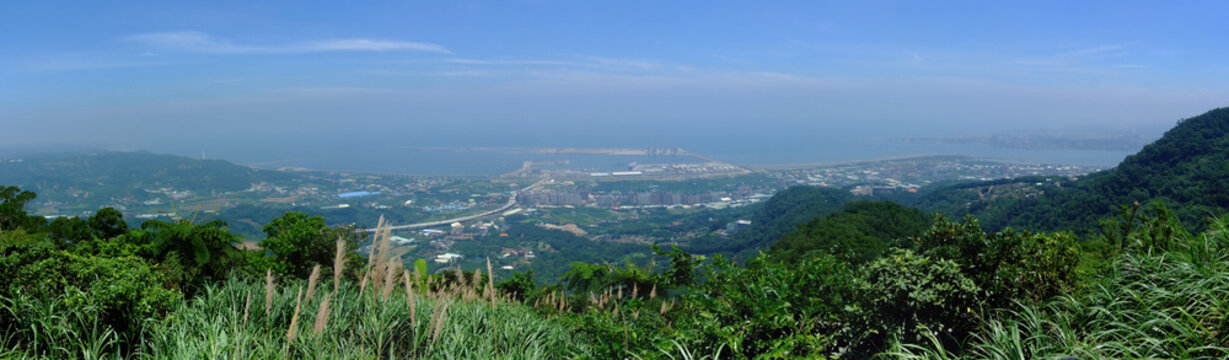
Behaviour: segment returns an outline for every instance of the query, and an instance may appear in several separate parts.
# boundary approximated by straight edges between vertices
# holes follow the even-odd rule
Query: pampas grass
[[[296,303],[292,317],[288,329],[286,333],[286,337],[287,341],[292,341],[296,338],[297,334],[297,324],[299,315],[301,310],[302,300],[302,288],[299,288],[298,293],[296,297]]]
[[[317,283],[321,268],[322,267],[318,264],[313,267],[313,268],[308,280],[308,284],[306,296],[306,299],[309,303],[314,296]]]
[[[444,301],[442,306],[437,304],[436,308],[437,312],[433,314],[431,342],[432,346],[435,344],[442,330],[444,323],[447,318],[447,311],[452,302],[449,301]]]
[[[313,335],[320,335],[327,325],[330,314],[330,304],[331,294],[325,294],[325,295],[318,308],[313,328]]]
[[[394,269],[401,267],[399,262],[390,262],[385,265],[382,293],[382,297],[386,302],[388,300],[394,287],[397,273]]]
[[[494,274],[492,268],[491,262],[489,256],[486,259],[486,264],[488,275],[488,282],[486,291],[489,295],[490,303],[495,304],[497,300],[495,288],[493,282]]]
[[[266,293],[265,300],[265,312],[267,313],[270,311],[272,304],[274,290],[273,277],[271,269],[267,271],[266,276],[265,289]]]
[[[377,257],[376,255],[378,240],[381,232],[384,227],[385,220],[383,215],[381,215],[378,221],[377,226],[373,234],[373,240],[371,248],[368,255],[368,260],[366,268],[371,268],[374,262]]]
[[[346,242],[343,236],[339,236],[336,242],[335,260],[333,267],[334,286],[333,293],[335,294],[338,292],[345,266],[346,260]]]
[[[255,302],[264,282],[232,280],[212,285],[194,300],[181,303],[169,316],[175,321],[147,320],[146,336],[134,350],[121,356],[107,355],[102,358],[191,359],[270,359],[293,358],[334,359],[550,359],[593,358],[588,352],[587,338],[562,322],[546,320],[529,307],[513,303],[503,303],[495,307],[485,301],[461,301],[450,298],[435,300],[423,297],[420,286],[411,282],[413,296],[405,301],[382,301],[367,294],[359,295],[357,286],[342,285],[336,295],[325,292],[318,301],[304,302],[306,280],[293,280],[281,287],[287,290],[275,292],[270,313],[252,311],[246,325],[241,325],[245,294],[250,292]],[[65,336],[40,340],[44,345],[69,349],[49,358],[81,358],[78,344],[89,340]],[[5,352],[18,345],[0,341],[0,358],[40,358]],[[295,333],[293,341],[288,335],[292,327]],[[300,313],[294,314],[297,302]]]
[[[243,316],[242,321],[242,323],[246,325],[249,317],[249,312],[251,304],[252,299],[252,295],[251,292],[248,292],[246,298]]]
[[[413,283],[410,278],[410,274],[408,270],[405,270],[404,275],[405,290],[406,294],[407,302],[409,307],[410,315],[411,327],[417,329],[416,310],[415,298],[412,284]]]

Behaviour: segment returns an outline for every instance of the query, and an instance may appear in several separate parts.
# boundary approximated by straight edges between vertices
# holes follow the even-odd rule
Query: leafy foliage
[[[44,221],[42,217],[28,215],[24,209],[25,203],[35,198],[36,194],[29,191],[24,191],[15,186],[0,186],[0,231],[14,230],[17,229],[36,230],[43,225]]]
[[[831,255],[848,262],[856,264],[863,263],[877,258],[890,247],[908,247],[907,238],[919,235],[929,227],[933,218],[915,209],[908,208],[889,202],[858,201],[846,205],[845,209],[822,218],[816,218],[802,225],[796,230],[786,234],[773,244],[768,253],[775,259],[788,262],[797,262],[802,259],[820,256],[824,254]]]
[[[159,220],[144,221],[141,228],[109,240],[99,245],[99,254],[113,256],[136,255],[166,267],[169,282],[190,296],[206,284],[226,279],[233,270],[243,265],[243,256],[235,246],[239,237],[228,231],[226,223],[220,220],[214,220],[198,223],[188,219],[172,219],[167,221]]]
[[[6,284],[0,290],[0,330],[5,331],[7,341],[15,341],[22,350],[44,355],[52,354],[56,349],[36,346],[41,336],[79,336],[92,331],[104,331],[113,340],[137,338],[140,334],[141,322],[147,319],[160,319],[182,298],[178,291],[165,287],[162,271],[135,257],[105,257],[80,255],[64,250],[41,234],[27,234],[18,230],[0,234],[0,278],[6,279]]]
[[[122,214],[113,208],[108,207],[99,210],[92,216],[86,219],[82,219],[78,217],[59,217],[48,223],[44,229],[53,240],[70,245],[88,245],[91,241],[111,239],[124,234],[130,229]]]
[[[862,269],[864,276],[858,284],[858,288],[865,298],[867,315],[863,317],[870,335],[872,349],[886,337],[898,337],[915,341],[923,328],[937,329],[947,341],[953,342],[962,338],[973,328],[974,322],[973,308],[980,308],[983,292],[977,284],[962,272],[959,263],[945,259],[936,259],[907,250],[899,250],[870,263]]]
[[[1022,359],[1045,358],[1113,359],[1136,358],[1224,358],[1229,355],[1229,319],[1224,306],[1229,300],[1229,240],[1229,231],[1225,218],[1212,222],[1212,228],[1203,234],[1195,235],[1172,232],[1154,226],[1170,227],[1174,224],[1152,223],[1128,233],[1128,244],[1154,243],[1155,247],[1132,246],[1113,258],[1112,264],[1090,282],[1085,292],[1056,297],[1048,303],[1033,305],[1021,304],[1001,309],[980,323],[981,328],[962,351],[953,353],[928,341],[917,343],[895,343],[888,353],[891,357],[931,359]],[[1172,233],[1173,236],[1153,237],[1160,233]]]
[[[345,253],[348,258],[347,264],[361,264],[361,256],[355,252],[365,234],[357,231],[351,227],[330,228],[321,216],[309,216],[304,213],[292,211],[272,220],[262,228],[268,237],[259,243],[267,255],[259,267],[271,269],[280,276],[306,278],[314,266],[319,265],[330,270],[334,259],[338,238],[345,240]]]
[[[915,248],[925,255],[959,264],[961,270],[985,293],[983,297],[989,307],[1001,307],[1010,305],[1012,301],[1022,299],[1041,300],[1073,290],[1076,282],[1076,270],[1079,260],[1079,249],[1072,235],[1067,233],[1037,234],[1009,230],[988,234],[982,230],[977,220],[967,216],[962,222],[958,223],[940,219],[925,233],[915,241]]]
[[[849,325],[850,313],[846,305],[856,292],[855,277],[849,265],[827,256],[803,260],[795,267],[769,261],[763,255],[748,262],[746,268],[740,268],[720,257],[700,270],[706,281],[690,289],[682,296],[676,322],[678,336],[693,348],[715,349],[723,346],[738,358],[780,358],[821,357],[839,350],[838,346],[847,342],[847,338],[857,336]]]

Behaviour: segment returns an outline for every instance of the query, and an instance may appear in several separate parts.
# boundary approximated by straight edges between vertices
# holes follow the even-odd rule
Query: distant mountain
[[[1074,181],[1051,178],[1035,178],[953,185],[927,192],[915,205],[925,210],[955,214],[971,213],[977,216],[988,229],[999,229],[1007,226],[1034,230],[1084,230],[1096,225],[1098,220],[1117,214],[1123,206],[1138,202],[1162,201],[1176,212],[1187,225],[1201,226],[1210,215],[1222,213],[1229,205],[1229,108],[1219,108],[1195,117],[1182,120],[1159,139],[1123,160],[1116,168],[1096,173]]]
[[[1007,149],[1048,150],[1094,150],[1117,151],[1133,151],[1149,143],[1154,138],[1137,133],[1114,133],[1110,134],[1090,133],[1071,133],[1036,130],[996,134],[954,137],[904,138],[891,139],[896,142],[911,143],[938,144],[968,144]]]
[[[58,203],[93,210],[100,206],[121,205],[168,197],[195,195],[205,196],[248,189],[253,183],[288,179],[296,175],[289,173],[251,168],[220,160],[202,160],[170,155],[163,155],[146,152],[122,152],[95,151],[83,152],[16,156],[12,155],[0,159],[0,183],[36,192],[40,203]]]

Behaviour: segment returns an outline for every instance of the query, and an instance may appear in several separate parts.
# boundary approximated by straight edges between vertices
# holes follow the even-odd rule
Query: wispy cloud
[[[45,72],[70,71],[140,67],[159,65],[153,62],[129,61],[115,61],[97,60],[75,59],[54,59],[50,60],[41,60],[31,63],[23,69],[28,71]]]
[[[575,62],[551,60],[494,60],[474,59],[456,58],[447,60],[447,63],[467,65],[522,65],[545,66],[576,66],[580,64]]]
[[[1074,51],[1067,53],[1073,55],[1088,55],[1108,52],[1123,49],[1123,46],[1119,45],[1102,45],[1098,46]]]
[[[124,37],[123,40],[148,46],[169,50],[202,53],[225,54],[271,54],[333,52],[342,51],[364,51],[379,52],[406,51],[451,54],[449,50],[439,45],[427,43],[391,40],[357,38],[339,39],[331,39],[289,44],[267,45],[241,44],[200,32],[192,31],[180,31],[139,34]]]
[[[1016,59],[1011,63],[1037,69],[1077,72],[1103,71],[1109,69],[1143,68],[1148,66],[1137,64],[1128,64],[1122,67],[1121,60],[1129,56],[1125,46],[1113,44],[1114,45],[1103,45],[1068,51],[1047,56]]]
[[[658,69],[660,65],[654,62],[645,60],[602,57],[590,56],[583,57],[596,66],[614,69],[641,70],[641,71]]]

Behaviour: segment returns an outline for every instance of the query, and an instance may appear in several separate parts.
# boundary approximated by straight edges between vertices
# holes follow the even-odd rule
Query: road
[[[515,206],[519,193],[535,189],[550,179],[543,179],[529,186],[519,190],[513,193],[507,203],[496,209],[478,214],[442,220],[402,225],[391,226],[391,230],[396,230],[415,229],[443,225],[447,225],[456,222],[460,222],[472,220],[500,213],[508,210]],[[376,228],[366,229],[369,232],[375,232]]]

